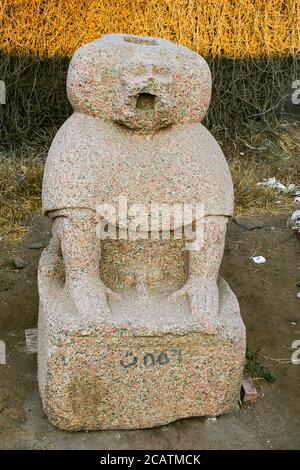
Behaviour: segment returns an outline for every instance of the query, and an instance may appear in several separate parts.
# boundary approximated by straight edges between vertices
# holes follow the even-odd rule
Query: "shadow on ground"
[[[41,250],[28,249],[31,243],[41,241],[46,244],[50,235],[51,228],[47,219],[43,217],[37,217],[33,220],[32,229],[20,247],[9,248],[2,243],[0,257],[0,339],[5,341],[7,346],[7,365],[0,365],[0,448],[5,449],[248,449],[298,449],[300,445],[300,408],[299,397],[300,367],[291,363],[291,343],[300,337],[300,301],[295,298],[300,280],[299,261],[300,243],[286,227],[287,215],[258,217],[264,224],[263,228],[244,232],[234,221],[229,223],[226,249],[221,271],[239,298],[243,318],[247,328],[248,347],[267,357],[266,364],[278,377],[274,385],[268,384],[264,379],[254,381],[260,390],[261,398],[253,405],[244,405],[238,412],[218,418],[217,422],[211,422],[203,418],[192,418],[179,421],[160,428],[147,430],[86,432],[71,433],[58,430],[50,424],[43,412],[38,393],[36,374],[36,355],[26,353],[24,330],[37,325],[38,300],[36,281],[37,265]],[[14,268],[10,258],[15,255],[19,255],[30,263],[27,267],[19,271]],[[249,258],[254,254],[266,256],[267,262],[258,266]]]

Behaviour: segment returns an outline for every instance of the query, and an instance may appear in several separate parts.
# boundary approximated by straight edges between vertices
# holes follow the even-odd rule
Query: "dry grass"
[[[2,153],[0,157],[0,234],[5,240],[14,242],[22,240],[28,229],[28,220],[31,215],[41,211],[41,188],[43,169],[43,160],[37,156],[9,155]]]
[[[299,145],[295,142],[291,127],[278,127],[273,133],[257,128],[252,140],[240,137],[239,141],[225,139],[220,143],[228,159],[234,185],[235,195],[235,215],[272,213],[273,214],[291,211],[294,206],[292,195],[282,194],[262,186],[256,186],[262,179],[274,176],[284,184],[299,183],[299,174],[293,162],[299,150]],[[32,214],[41,213],[41,189],[44,159],[46,155],[49,138],[44,136],[42,140],[24,148],[21,154],[0,153],[0,226],[1,234],[6,240],[14,242],[22,239],[27,230],[28,220]]]
[[[253,57],[268,57],[282,55],[292,55],[299,52],[300,38],[300,5],[298,0],[148,0],[16,0],[2,0],[0,10],[0,24],[1,30],[0,47],[4,52],[14,55],[31,55],[43,57],[71,56],[77,47],[106,33],[125,32],[131,34],[161,36],[192,48],[204,56],[211,55],[215,57],[225,56],[238,58]]]
[[[262,186],[257,186],[257,183],[261,182],[263,178],[273,177],[274,176],[281,182],[287,185],[296,181],[293,178],[294,174],[293,170],[283,176],[281,171],[273,169],[268,165],[249,160],[244,161],[238,158],[233,158],[229,163],[234,186],[235,198],[235,215],[242,215],[276,214],[290,211],[294,207],[292,195],[278,193],[272,189]]]
[[[272,131],[260,126],[253,126],[251,133],[241,134],[235,139],[223,139],[220,143],[228,160],[234,185],[235,199],[235,211],[237,215],[274,214],[291,211],[295,206],[293,195],[282,193],[266,187],[256,185],[266,178],[274,177],[279,181],[287,186],[292,183],[300,186],[300,175],[299,170],[300,166],[297,162],[300,154],[300,147],[296,132],[300,124],[296,121],[288,120],[280,123]]]

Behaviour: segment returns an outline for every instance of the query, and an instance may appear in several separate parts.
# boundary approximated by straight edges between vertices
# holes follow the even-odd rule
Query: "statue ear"
[[[173,88],[173,94],[175,102],[175,122],[201,122],[204,118],[208,110],[211,98],[212,80],[211,73],[208,64],[202,57],[197,54],[189,60],[187,59],[182,68],[175,76]]]
[[[68,98],[74,110],[75,111],[101,118],[108,118],[113,116],[113,102],[118,73],[114,68],[113,64],[116,59],[112,57],[112,53],[107,53],[98,40],[79,48],[75,53],[70,63],[67,78],[67,90]]]

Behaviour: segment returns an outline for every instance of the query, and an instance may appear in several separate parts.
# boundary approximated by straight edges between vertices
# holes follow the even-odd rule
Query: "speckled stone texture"
[[[210,336],[201,332],[201,326],[191,313],[187,302],[183,300],[172,304],[159,294],[148,299],[128,295],[120,302],[111,302],[111,320],[103,323],[99,318],[82,319],[66,308],[62,310],[62,302],[68,307],[68,299],[53,294],[50,283],[44,286],[40,312],[39,335],[39,382],[44,408],[51,422],[63,430],[129,429],[159,426],[188,416],[218,415],[237,409],[244,361],[244,326],[240,318],[238,304],[234,295],[224,280],[220,280],[220,320],[223,324],[216,335]]]
[[[201,123],[209,105],[211,89],[210,71],[204,59],[190,50],[162,39],[117,34],[105,36],[78,49],[71,62],[68,75],[67,90],[74,112],[57,133],[49,150],[43,181],[43,210],[53,221],[53,236],[40,261],[38,282],[40,299],[38,342],[38,380],[44,408],[52,423],[65,430],[81,430],[139,428],[160,425],[188,416],[217,415],[236,409],[238,402],[245,352],[245,331],[236,297],[218,273],[223,254],[227,221],[233,211],[233,189],[227,162],[218,144]],[[100,240],[96,229],[99,222],[98,206],[105,203],[117,208],[120,196],[126,196],[128,205],[141,204],[150,211],[151,204],[200,204],[204,206],[203,243],[197,250],[186,251],[185,240],[162,240],[160,231],[156,240]],[[106,222],[113,223],[108,212]],[[118,218],[119,228],[124,226]]]

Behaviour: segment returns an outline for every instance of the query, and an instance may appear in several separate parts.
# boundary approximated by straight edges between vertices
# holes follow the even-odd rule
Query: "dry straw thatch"
[[[298,0],[133,0],[2,0],[0,10],[0,22],[1,26],[0,47],[4,52],[14,55],[18,54],[44,57],[71,56],[77,47],[96,38],[105,33],[125,32],[132,34],[161,36],[187,46],[204,55],[241,58],[250,57],[268,57],[282,55],[293,55],[299,51],[300,5]]]

